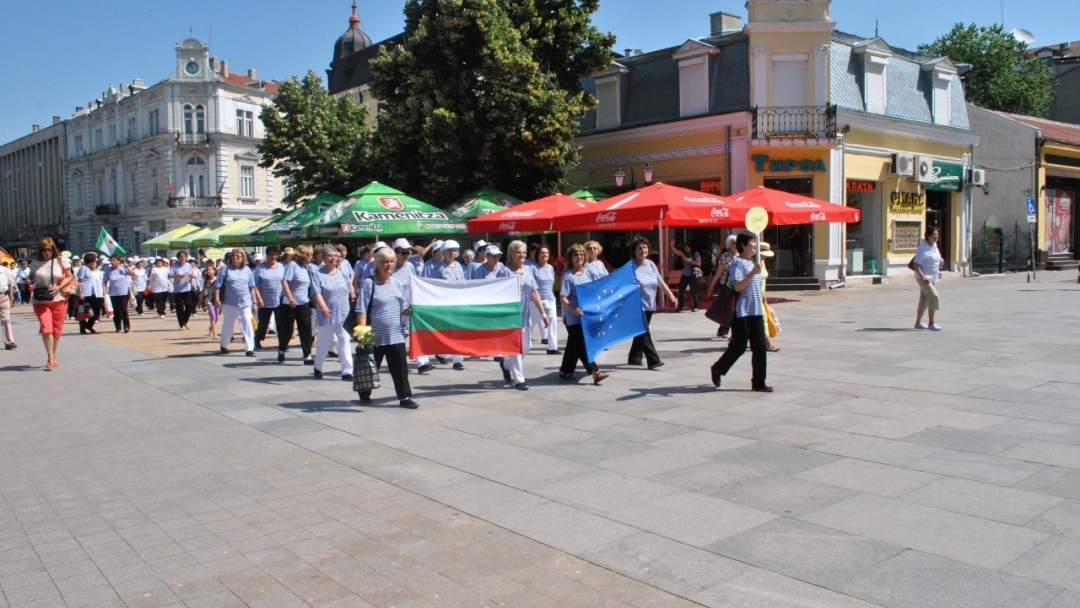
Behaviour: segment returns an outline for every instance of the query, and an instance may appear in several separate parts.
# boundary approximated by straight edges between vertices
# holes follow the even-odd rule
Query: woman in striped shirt
[[[312,257],[312,249],[310,245],[302,245],[297,248],[295,258],[286,264],[282,284],[284,301],[279,310],[281,321],[278,325],[278,363],[285,362],[285,353],[292,339],[295,326],[300,342],[304,365],[314,365],[314,360],[311,354],[312,330],[311,298],[314,292],[310,273],[308,268]]]
[[[641,297],[646,321],[646,332],[634,338],[628,357],[628,365],[641,366],[643,354],[649,370],[660,368],[663,364],[654,346],[648,328],[656,308],[657,289],[661,289],[672,303],[676,303],[676,298],[669,288],[655,264],[648,258],[650,247],[648,240],[639,236],[634,238],[634,257],[632,262]]]
[[[581,244],[573,244],[567,250],[566,259],[570,261],[571,266],[564,274],[561,281],[560,297],[564,322],[568,335],[560,368],[559,379],[572,380],[577,363],[580,359],[587,372],[592,375],[594,384],[598,384],[610,375],[599,370],[594,361],[588,361],[581,319],[584,313],[580,307],[577,294],[577,287],[593,280],[585,268],[586,251]]]
[[[350,349],[350,337],[344,327],[344,323],[350,312],[350,301],[355,299],[350,278],[341,269],[342,253],[332,245],[327,245],[324,249],[323,257],[324,263],[322,268],[312,276],[318,333],[314,370],[314,378],[321,379],[323,375],[322,367],[336,336],[338,347],[338,355],[343,381],[351,381],[353,365]]]
[[[536,281],[539,295],[542,305],[542,309],[533,309],[531,317],[531,326],[540,328],[541,342],[547,346],[547,355],[559,355],[556,316],[556,301],[553,289],[555,277],[555,269],[550,263],[550,248],[546,245],[541,245],[536,251],[534,263],[531,268]],[[541,322],[541,311],[551,320],[545,328]]]
[[[729,279],[733,287],[738,293],[732,325],[732,338],[726,351],[711,367],[711,379],[714,386],[720,388],[722,378],[745,352],[749,341],[752,352],[752,390],[759,392],[773,392],[772,387],[765,385],[767,366],[767,348],[762,291],[761,265],[753,262],[758,246],[757,238],[753,233],[745,232],[738,235],[736,243],[739,256],[732,261],[729,272]]]
[[[105,276],[106,287],[114,313],[113,319],[116,332],[130,332],[129,307],[131,281],[135,275],[135,271],[130,265],[126,265],[120,256],[114,254],[111,258],[111,267]]]
[[[403,315],[408,314],[408,306],[404,290],[399,282],[394,280],[395,254],[389,247],[382,247],[374,255],[374,273],[363,282],[356,309],[358,326],[370,324],[376,340],[375,355],[376,368],[380,367],[385,357],[401,408],[415,409],[419,405],[411,398],[412,392],[408,377],[408,359],[403,328]],[[360,403],[371,403],[371,390],[360,392]]]
[[[215,281],[214,304],[221,309],[223,318],[219,343],[221,354],[229,354],[228,347],[232,339],[236,322],[239,318],[241,331],[244,340],[246,356],[254,357],[254,333],[252,322],[254,302],[257,295],[252,270],[248,267],[245,250],[236,247],[228,256],[229,264],[219,272]]]
[[[602,253],[603,249],[602,245],[596,241],[589,241],[584,244],[586,255],[586,270],[594,280],[606,277],[609,273],[605,264],[598,258]]]
[[[505,356],[501,363],[504,379],[507,383],[512,383],[517,390],[528,390],[523,371],[523,358],[531,348],[530,304],[540,310],[540,317],[545,328],[549,325],[550,321],[543,308],[534,273],[523,264],[527,258],[527,245],[518,239],[510,243],[508,247],[509,259],[505,275],[517,277],[520,293],[522,311],[523,335],[522,352]]]

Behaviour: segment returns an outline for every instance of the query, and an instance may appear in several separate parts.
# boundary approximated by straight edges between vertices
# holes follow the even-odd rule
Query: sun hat
[[[285,247],[282,251],[283,256],[284,255],[293,255],[295,254],[295,250],[291,247]]]
[[[486,249],[486,255],[493,255],[497,256],[502,255],[501,250],[495,245],[488,245]]]
[[[393,245],[393,249],[398,250],[410,250],[411,252],[412,247],[406,238],[399,238],[394,241]]]
[[[776,254],[772,250],[770,244],[766,242],[762,242],[759,246],[759,252],[762,257],[772,257]]]
[[[476,241],[473,245],[473,249],[478,251],[487,246],[488,244],[487,242],[481,239],[481,240]]]
[[[458,242],[454,240],[448,240],[443,243],[442,250],[456,249],[460,249]]]
[[[432,247],[432,251],[438,251],[442,249],[444,244],[444,242],[440,240],[436,240],[433,244]]]

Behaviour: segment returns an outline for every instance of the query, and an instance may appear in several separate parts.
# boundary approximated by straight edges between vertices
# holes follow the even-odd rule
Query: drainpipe
[[[723,194],[726,195],[731,195],[732,164],[731,155],[732,155],[731,144],[731,125],[727,125],[725,132],[725,148],[726,152],[725,157],[725,168]]]
[[[847,269],[846,264],[846,224],[841,229],[841,241],[844,245],[843,249],[844,253],[842,256],[840,270],[840,281],[828,286],[829,290],[846,287],[846,273]],[[840,140],[840,147],[841,151],[840,160],[841,165],[840,170],[841,192],[846,191],[846,142],[843,133],[837,133]]]
[[[970,277],[975,276],[972,265],[973,261],[972,257],[973,241],[973,194],[974,188],[969,185],[967,196],[967,215],[965,244],[967,261],[966,266],[966,276]],[[975,145],[973,142],[970,146],[971,171],[975,170]]]

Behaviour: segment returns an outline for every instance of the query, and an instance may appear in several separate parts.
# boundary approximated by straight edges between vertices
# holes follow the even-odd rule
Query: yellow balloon
[[[768,211],[762,207],[754,207],[747,212],[745,226],[751,233],[759,234],[763,232],[768,225]]]

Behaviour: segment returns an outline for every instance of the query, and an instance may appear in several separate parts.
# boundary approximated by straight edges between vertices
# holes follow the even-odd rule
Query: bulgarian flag
[[[126,256],[126,251],[107,231],[103,226],[99,233],[96,244],[96,248],[104,253],[108,256],[117,255],[122,256]]]
[[[411,280],[410,356],[449,354],[476,356],[490,356],[522,352],[523,346],[521,297],[517,277],[507,277],[493,280],[456,283],[442,280],[426,279],[414,276]]]

